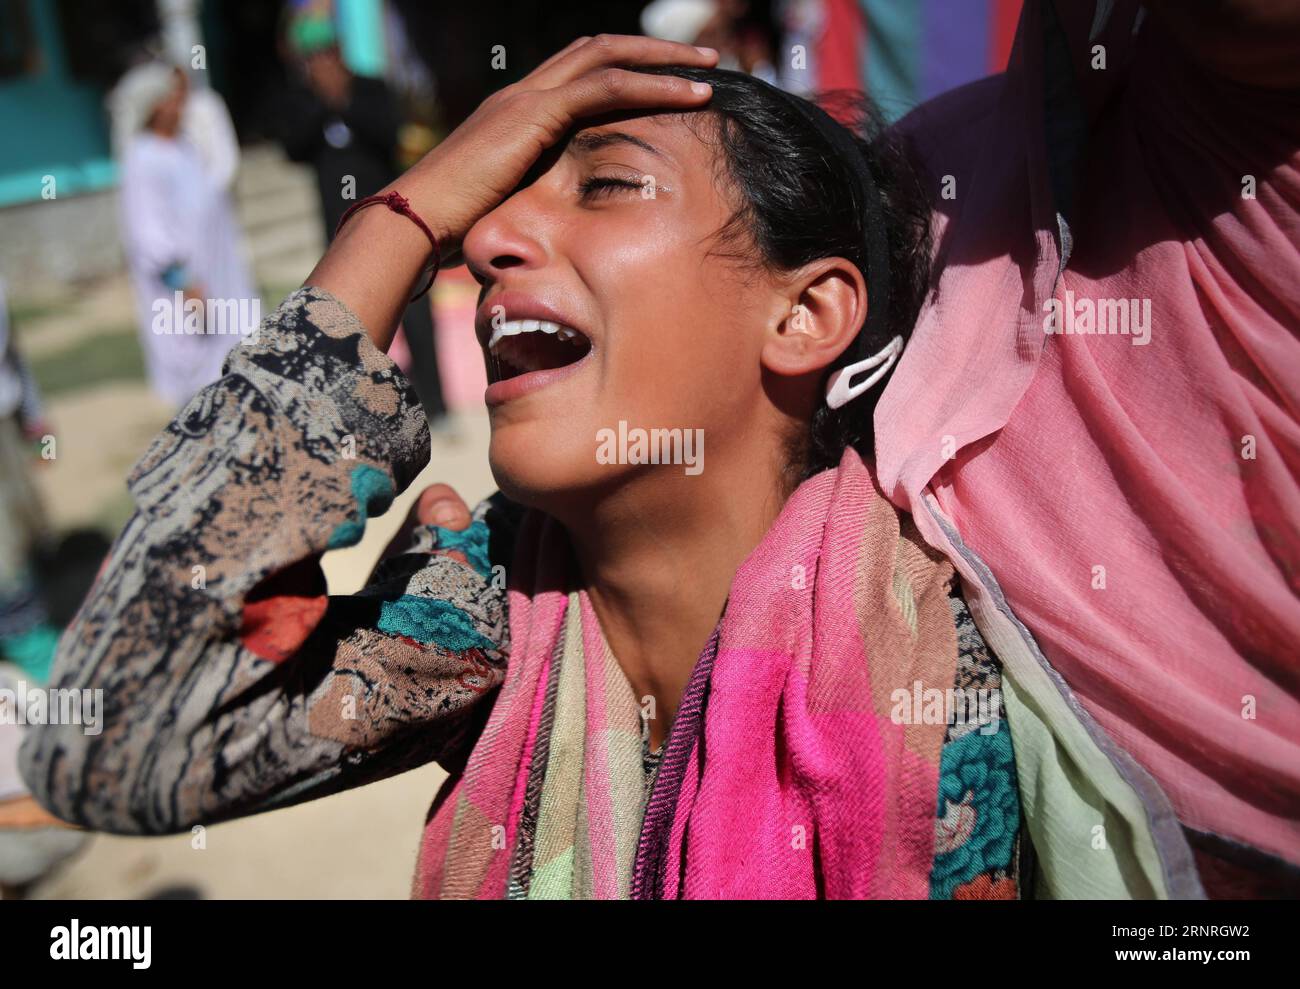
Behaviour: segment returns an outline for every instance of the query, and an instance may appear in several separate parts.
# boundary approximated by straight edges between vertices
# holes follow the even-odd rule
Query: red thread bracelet
[[[432,286],[440,265],[440,250],[436,238],[427,225],[410,206],[409,201],[395,190],[382,195],[377,194],[363,198],[348,208],[340,218],[335,231],[335,237],[348,219],[357,211],[369,205],[383,203],[393,212],[405,216],[415,223],[428,239],[433,249],[433,263],[427,283],[410,301],[414,302],[426,294]]]

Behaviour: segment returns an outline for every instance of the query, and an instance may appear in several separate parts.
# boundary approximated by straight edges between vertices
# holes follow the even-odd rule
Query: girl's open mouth
[[[490,384],[511,379],[531,372],[555,370],[575,364],[591,351],[591,341],[578,330],[554,322],[535,319],[507,320],[494,327],[488,345],[488,376]]]

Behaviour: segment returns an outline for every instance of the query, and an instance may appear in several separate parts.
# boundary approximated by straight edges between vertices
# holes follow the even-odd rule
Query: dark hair
[[[860,180],[823,134],[779,93],[774,93],[749,75],[726,69],[638,68],[710,83],[713,90],[706,112],[718,119],[716,134],[730,179],[739,191],[740,204],[723,235],[740,243],[742,232],[757,251],[761,263],[777,270],[790,270],[822,258],[840,256],[854,262],[865,275],[869,295],[872,288],[867,274],[865,221]],[[840,122],[845,120],[878,188],[886,223],[891,282],[888,320],[874,329],[879,339],[865,339],[864,355],[878,352],[896,335],[907,341],[929,286],[931,245],[929,204],[918,170],[899,138],[885,129],[875,106],[861,93],[837,92],[820,96],[817,102]],[[874,459],[872,422],[875,404],[884,386],[882,382],[836,411],[819,401],[807,437],[798,437],[789,452],[794,480],[801,480],[837,464],[845,448],[851,445],[868,460]],[[826,370],[826,375],[852,360],[852,346]]]

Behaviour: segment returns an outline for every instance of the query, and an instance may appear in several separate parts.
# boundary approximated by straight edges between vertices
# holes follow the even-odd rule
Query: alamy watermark
[[[996,734],[999,728],[1002,706],[1001,690],[996,688],[924,688],[920,679],[914,681],[912,688],[900,687],[891,692],[891,721],[899,725],[916,724],[938,725],[943,724],[968,726],[984,735]]]
[[[620,420],[617,430],[608,427],[598,430],[596,436],[597,445],[596,459],[599,464],[670,464],[685,465],[684,473],[691,476],[702,474],[704,457],[704,432],[702,428],[689,429],[646,429],[639,427],[629,428],[626,420]]]
[[[56,926],[51,929],[50,957],[54,960],[117,960],[130,961],[134,970],[148,969],[151,964],[151,926],[132,925],[128,926],[88,925],[82,926],[78,918],[73,918],[67,926]]]
[[[5,680],[0,688],[0,725],[83,725],[83,735],[96,736],[103,731],[103,689],[76,689],[41,687],[31,687],[24,681]]]
[[[161,297],[153,300],[151,330],[156,335],[227,335],[250,336],[256,332],[261,322],[261,298],[210,298],[186,297],[182,291],[177,290],[171,299]]]
[[[1054,297],[1046,300],[1042,306],[1046,316],[1043,322],[1044,332],[1049,335],[1130,335],[1134,346],[1148,345],[1151,338],[1151,299],[1139,299],[1075,297],[1072,291],[1066,290],[1064,301]]]

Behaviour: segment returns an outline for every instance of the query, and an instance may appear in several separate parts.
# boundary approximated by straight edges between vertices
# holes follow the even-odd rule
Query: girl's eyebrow
[[[644,140],[631,134],[617,131],[584,131],[574,135],[565,146],[565,153],[580,154],[588,154],[609,146],[619,144],[630,144],[648,152],[663,160],[668,160],[665,154]]]

